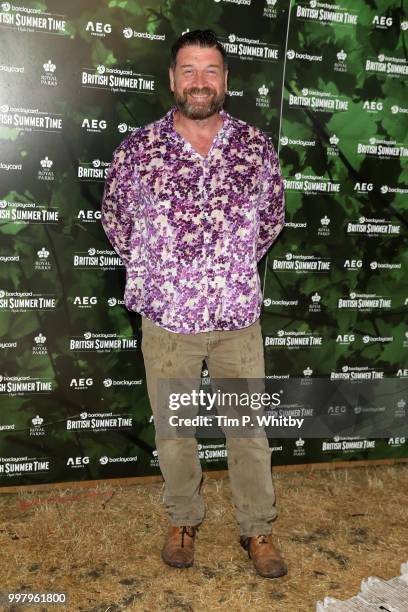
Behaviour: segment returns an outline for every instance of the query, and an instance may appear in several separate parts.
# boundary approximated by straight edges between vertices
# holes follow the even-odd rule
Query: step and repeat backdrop
[[[287,222],[283,233],[258,268],[264,290],[263,327],[267,377],[278,379],[325,377],[335,380],[375,380],[392,377],[408,379],[407,172],[408,143],[407,52],[408,18],[400,0],[319,1],[261,0],[91,0],[84,2],[41,1],[0,2],[0,404],[0,486],[159,474],[141,350],[140,316],[122,305],[126,270],[107,240],[100,222],[101,195],[114,148],[133,130],[164,115],[173,103],[168,84],[169,47],[182,32],[198,28],[214,28],[229,55],[230,75],[226,108],[230,113],[263,129],[272,139],[279,155],[286,188]],[[275,465],[366,459],[408,457],[408,444],[403,436],[383,439],[302,439],[270,440]],[[221,439],[200,441],[199,451],[204,470],[223,469],[227,466],[225,444]],[[394,409],[404,419],[408,409],[401,397]],[[335,405],[328,407],[334,423],[344,407]],[[204,361],[202,379],[209,378]]]

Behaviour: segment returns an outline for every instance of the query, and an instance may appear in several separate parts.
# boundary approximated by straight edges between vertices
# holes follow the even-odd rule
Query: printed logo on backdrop
[[[20,5],[16,6],[9,2],[0,2],[0,27],[4,27],[10,29],[14,29],[20,32],[27,32],[38,33],[36,32],[55,34],[67,34],[67,21],[65,15],[58,14],[32,7],[27,7]]]
[[[90,118],[84,117],[81,124],[82,129],[89,133],[103,133],[107,128],[107,120],[103,119]]]
[[[40,355],[42,356],[47,355],[47,348],[46,343],[47,337],[43,334],[40,332],[39,334],[35,335],[33,339],[32,354],[35,355]]]
[[[392,438],[389,438],[388,443],[388,445],[393,447],[397,447],[405,445],[406,441],[406,438],[404,437],[396,437]]]
[[[0,170],[3,170],[8,172],[11,171],[18,171],[18,172],[22,170],[22,164],[16,164],[5,162],[1,162],[0,160]]]
[[[25,72],[25,66],[19,66],[7,64],[0,64],[0,73],[11,74],[24,74]]]
[[[315,90],[310,90],[307,88],[303,88],[300,95],[289,94],[288,102],[290,106],[297,108],[310,108],[313,110],[321,112],[326,112],[347,111],[349,108],[349,99],[345,96],[328,92],[324,92]]]
[[[361,182],[356,182],[354,185],[354,191],[360,194],[364,194],[369,193],[373,191],[374,187],[373,183]]]
[[[55,178],[53,169],[54,163],[48,156],[46,156],[40,160],[40,168],[37,176],[38,180],[45,181],[54,181]]]
[[[306,449],[305,448],[305,442],[302,438],[298,438],[294,443],[293,456],[297,457],[301,457],[305,456]]]
[[[23,476],[27,474],[47,474],[50,470],[50,459],[45,459],[31,458],[27,456],[21,456],[17,457],[0,457],[0,475],[5,475],[14,477],[19,476]]]
[[[317,235],[322,237],[326,237],[330,236],[330,222],[331,222],[330,218],[326,215],[320,219],[320,226],[319,226],[317,231]]]
[[[23,131],[31,132],[35,132],[39,131],[43,133],[45,132],[52,133],[59,132],[63,129],[62,119],[62,115],[58,113],[52,113],[38,109],[18,107],[11,107],[6,104],[0,105],[0,125],[13,128],[17,128]]]
[[[0,221],[13,222],[11,223],[19,225],[36,224],[51,224],[56,225],[59,221],[59,211],[53,207],[49,209],[34,202],[9,202],[5,200],[0,200]]]
[[[338,298],[337,307],[338,309],[353,310],[355,311],[370,312],[374,310],[386,310],[392,308],[392,298],[388,296],[381,296],[374,293],[370,294],[358,293],[351,291],[348,297],[344,297]]]
[[[392,26],[393,22],[393,18],[389,16],[383,15],[375,15],[372,20],[372,25],[377,29],[387,30]]]
[[[346,439],[340,440],[339,437],[335,437],[332,442],[322,442],[322,452],[338,452],[340,451],[344,453],[371,449],[371,450],[375,449],[376,441],[374,440],[362,439],[354,440]]]
[[[118,132],[122,134],[129,133],[131,133],[137,130],[141,126],[133,126],[128,124],[124,122],[118,124],[117,127]]]
[[[152,41],[165,41],[166,37],[165,34],[152,33],[145,31],[137,31],[127,25],[122,31],[124,38],[129,39],[133,38],[140,39],[144,42],[145,40]]]
[[[244,93],[244,91],[242,90],[227,90],[227,95],[231,97],[243,97]]]
[[[319,2],[316,0],[309,0],[309,2],[299,3],[296,8],[296,17],[300,20],[312,21],[317,22],[323,25],[330,25],[334,24],[338,25],[355,26],[358,22],[358,11],[354,11],[349,8],[345,8],[337,4],[331,4],[327,2]]]
[[[107,67],[103,65],[99,65],[95,68],[86,68],[81,71],[81,84],[83,87],[108,90],[114,93],[121,92],[130,92],[152,94],[155,92],[155,76],[138,73],[130,69],[122,69],[111,67]]]
[[[51,379],[45,377],[41,378],[28,375],[26,376],[10,376],[3,374],[5,375],[0,375],[0,393],[11,397],[20,396],[25,396],[47,394],[52,393],[54,381]]]
[[[77,177],[82,181],[105,181],[107,176],[108,169],[112,162],[105,162],[99,159],[95,159],[90,162],[83,162],[79,161],[77,169]]]
[[[41,416],[37,415],[31,419],[31,424],[30,428],[29,433],[30,436],[34,436],[36,437],[45,435],[45,429],[43,426],[44,420]]]
[[[382,111],[383,109],[383,103],[382,101],[370,100],[364,100],[362,106],[363,104],[363,110],[364,110],[369,113],[377,113]]]
[[[68,457],[66,462],[66,466],[73,469],[77,469],[84,468],[88,466],[90,462],[90,460],[89,456],[77,456],[75,457]]]
[[[115,415],[111,412],[105,413],[92,413],[82,412],[78,418],[67,419],[66,424],[66,430],[91,430],[97,432],[102,432],[120,430],[127,430],[132,428],[133,424],[133,419],[128,414],[120,415]]]
[[[322,348],[323,337],[312,331],[296,331],[278,330],[275,336],[265,336],[265,347],[279,348],[284,347],[289,349],[310,348]]]
[[[378,370],[374,368],[367,366],[350,366],[345,364],[341,368],[334,370],[330,373],[330,380],[345,380],[349,381],[358,380],[379,380],[384,378],[384,371]]]
[[[343,334],[338,334],[336,338],[336,343],[341,345],[348,346],[349,346],[355,342],[355,334],[353,333],[347,333]]]
[[[219,39],[229,57],[244,60],[252,60],[257,59],[269,62],[277,61],[279,59],[279,47],[259,40],[260,39],[252,39],[244,37],[240,37],[234,34],[229,34],[227,37],[219,36]]]
[[[408,188],[397,187],[393,187],[388,185],[382,185],[379,191],[383,194],[394,193],[407,194],[408,192]]]
[[[308,307],[308,311],[312,313],[319,313],[322,311],[322,307],[321,296],[318,292],[316,292],[310,296]]]
[[[296,139],[290,138],[286,136],[281,136],[280,139],[280,145],[283,146],[288,146],[286,145],[292,146],[311,147],[315,147],[316,145],[316,140],[306,140]]]
[[[89,389],[93,386],[94,382],[92,378],[90,377],[86,377],[88,378],[72,378],[70,382],[69,387],[70,389],[83,391]]]
[[[396,375],[397,378],[408,378],[408,369],[403,369],[401,368],[397,370]],[[407,338],[407,348],[408,346],[408,336]]]
[[[394,410],[394,415],[397,417],[405,417],[406,415],[406,402],[405,400],[401,398],[396,404]]]
[[[333,68],[335,72],[343,72],[341,73],[347,72],[347,63],[346,65],[347,54],[342,48],[338,53],[337,51],[336,57]]]
[[[331,194],[340,192],[340,182],[336,181],[332,181],[328,178],[314,175],[305,175],[299,172],[295,174],[294,178],[283,178],[284,182],[285,190],[301,191],[307,195],[315,195],[319,193],[324,193]]]
[[[101,333],[85,332],[80,336],[74,336],[69,339],[69,350],[77,352],[86,352],[107,353],[113,351],[127,351],[137,349],[138,343],[137,338],[128,338],[116,332],[114,333]]]
[[[362,336],[362,341],[364,345],[368,345],[371,343],[379,344],[390,343],[394,341],[394,337],[392,336],[372,336],[368,334],[366,334]]]
[[[103,38],[112,33],[112,26],[110,23],[106,23],[94,21],[88,21],[84,27],[84,31],[92,36],[100,37]]]
[[[348,222],[346,228],[347,233],[352,235],[363,234],[369,237],[388,236],[399,236],[400,232],[400,225],[398,224],[392,223],[382,218],[368,218],[361,216],[356,222]]]
[[[278,0],[265,0],[265,5],[263,11],[263,16],[267,18],[274,19],[278,16]]]
[[[20,256],[18,255],[4,255],[0,254],[0,262],[4,263],[19,262],[20,260]]]
[[[76,217],[78,221],[86,223],[91,223],[100,222],[101,216],[101,211],[99,210],[87,209],[80,209],[78,212]]]
[[[220,2],[226,3],[244,6],[251,6],[251,1],[253,0],[214,0],[215,3],[222,3]]]
[[[102,250],[93,248],[89,248],[87,252],[79,252],[79,254],[74,254],[73,259],[73,267],[79,269],[91,269],[112,270],[124,267],[124,265],[121,259],[114,250]]]
[[[398,77],[401,75],[408,75],[408,63],[405,58],[395,57],[390,57],[380,53],[376,58],[367,58],[365,64],[365,71],[379,76],[380,74],[393,77]]]
[[[102,465],[107,465],[113,463],[123,463],[134,462],[138,460],[138,456],[131,456],[121,457],[123,456],[109,457],[105,455],[99,458],[99,463]]]
[[[19,291],[13,292],[4,290],[0,290],[0,311],[22,312],[39,311],[53,311],[57,306],[57,298],[52,296],[55,294],[38,293]]]
[[[41,75],[40,80],[41,85],[52,87],[56,87],[58,84],[56,73],[56,66],[50,59],[42,65],[43,72]]]
[[[400,114],[402,113],[407,114],[408,112],[408,107],[401,107],[397,105],[392,105],[391,108],[391,113],[395,115],[396,114]]]
[[[331,264],[330,257],[323,258],[313,255],[306,255],[287,253],[284,257],[277,257],[272,260],[272,268],[274,271],[293,272],[301,274],[312,272],[326,273],[330,271]]]
[[[138,386],[142,385],[143,379],[137,379],[133,380],[127,379],[116,379],[106,378],[103,380],[103,384],[105,388],[108,388],[116,386],[124,386],[129,387],[134,386]]]
[[[293,50],[294,49],[289,49],[286,54],[288,60],[294,60],[314,62],[321,62],[323,58],[323,56],[321,55],[317,55],[305,52],[302,50],[301,52]]]
[[[256,106],[258,107],[265,108],[269,108],[270,104],[269,92],[269,88],[264,84],[263,84],[258,88],[257,92],[258,91],[256,99]]]
[[[357,142],[357,154],[378,157],[382,159],[403,158],[408,157],[408,147],[393,140],[385,140],[374,137],[370,137],[367,143]]]
[[[339,156],[339,150],[338,145],[340,141],[339,137],[335,134],[333,134],[329,139],[329,146],[327,149],[328,156],[335,157]]]
[[[36,256],[33,262],[35,270],[42,271],[49,271],[52,267],[50,259],[50,252],[43,246],[42,248],[36,251]]]
[[[288,308],[289,307],[295,307],[299,305],[299,299],[293,300],[283,299],[279,300],[270,298],[266,298],[263,300],[263,304],[265,308],[268,308],[276,306]]]

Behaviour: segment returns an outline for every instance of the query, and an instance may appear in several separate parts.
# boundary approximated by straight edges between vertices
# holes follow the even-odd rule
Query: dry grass
[[[185,570],[170,569],[161,562],[160,552],[168,521],[161,502],[162,484],[124,486],[107,483],[86,489],[65,489],[43,492],[25,492],[0,494],[1,544],[0,590],[67,591],[70,598],[68,606],[30,607],[26,610],[63,610],[88,612],[153,611],[230,611],[314,612],[316,601],[329,595],[345,599],[357,593],[362,578],[375,574],[387,579],[399,574],[400,563],[408,559],[408,463],[392,466],[375,466],[335,470],[276,473],[274,479],[278,500],[279,517],[274,524],[275,538],[289,565],[289,574],[283,578],[270,580],[256,576],[251,562],[238,544],[238,530],[235,522],[228,480],[207,478],[203,487],[207,508],[207,517],[198,535],[195,567]]]

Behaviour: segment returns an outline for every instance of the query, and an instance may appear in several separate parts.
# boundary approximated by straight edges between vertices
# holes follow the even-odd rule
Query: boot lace
[[[184,537],[186,533],[189,537],[193,538],[194,537],[197,530],[197,527],[191,526],[193,527],[186,526],[182,526],[181,528],[180,526],[181,540],[181,547],[184,547]]]

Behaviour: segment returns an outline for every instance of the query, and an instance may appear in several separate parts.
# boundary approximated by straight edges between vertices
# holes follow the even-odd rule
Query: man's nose
[[[198,87],[201,88],[205,86],[206,84],[206,78],[204,73],[197,71],[195,74],[194,84]]]

